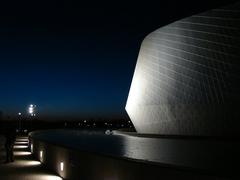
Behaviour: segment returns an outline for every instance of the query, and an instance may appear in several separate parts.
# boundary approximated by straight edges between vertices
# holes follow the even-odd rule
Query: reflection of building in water
[[[183,19],[156,30],[148,35],[142,43],[133,78],[127,102],[126,109],[137,131],[141,133],[151,133],[173,135],[208,135],[212,136],[231,135],[235,135],[240,133],[240,126],[238,105],[240,102],[240,74],[239,70],[240,46],[240,2],[233,5],[212,10]]]

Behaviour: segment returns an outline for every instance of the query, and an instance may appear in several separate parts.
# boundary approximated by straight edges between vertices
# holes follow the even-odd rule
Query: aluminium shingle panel
[[[136,129],[140,133],[148,133],[168,135],[212,136],[231,136],[240,135],[240,104],[240,32],[240,2],[228,6],[222,7],[179,20],[156,30],[148,35],[143,41],[140,50],[126,106],[126,110]]]

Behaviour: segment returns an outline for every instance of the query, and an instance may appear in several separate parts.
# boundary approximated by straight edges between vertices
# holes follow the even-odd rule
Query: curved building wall
[[[156,30],[148,35],[142,43],[137,62],[126,106],[126,109],[137,131],[141,133],[150,133],[168,135],[199,135],[207,136],[240,135],[240,96],[239,79],[240,75],[239,71],[240,53],[240,2],[232,5],[212,10],[180,20]]]

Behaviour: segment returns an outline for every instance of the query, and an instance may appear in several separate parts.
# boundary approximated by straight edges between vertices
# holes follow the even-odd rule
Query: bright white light
[[[18,115],[21,116],[21,112],[19,112]]]
[[[43,151],[40,151],[40,161],[44,160],[43,159]]]
[[[36,161],[26,161],[25,165],[34,166],[40,165],[40,162]]]
[[[33,107],[29,107],[29,113],[32,114],[33,112]]]
[[[29,146],[23,145],[14,145],[14,149],[23,149],[28,147]]]
[[[23,141],[19,140],[14,143],[16,144],[28,144],[28,141]]]
[[[60,164],[60,170],[63,171],[64,169],[64,163],[62,161]]]
[[[36,105],[31,104],[28,109],[28,113],[32,116],[35,116],[35,111]]]
[[[15,151],[14,154],[14,156],[24,156],[31,155],[31,153],[26,151]]]
[[[41,163],[39,161],[25,160],[18,160],[14,163],[9,165],[12,166],[16,167],[17,164],[17,167],[28,167],[39,166]]]
[[[33,144],[31,144],[30,149],[31,149],[31,153],[33,153]]]
[[[106,136],[107,135],[111,135],[112,134],[111,129],[110,131],[109,129],[105,131]]]
[[[17,142],[15,142],[15,145],[27,145],[29,143],[26,141],[27,142],[21,141]]]

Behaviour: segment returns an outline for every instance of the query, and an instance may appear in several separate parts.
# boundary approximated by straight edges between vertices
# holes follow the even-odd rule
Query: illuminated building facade
[[[215,9],[180,20],[158,29],[150,34],[143,40],[139,54],[130,90],[126,106],[126,110],[136,129],[140,133],[148,133],[168,135],[212,136],[233,135],[240,135],[240,129],[240,70],[240,3],[236,3],[228,6]]]

